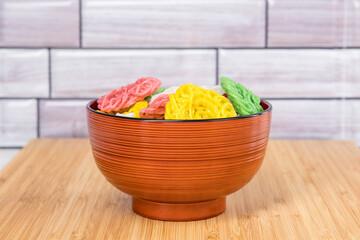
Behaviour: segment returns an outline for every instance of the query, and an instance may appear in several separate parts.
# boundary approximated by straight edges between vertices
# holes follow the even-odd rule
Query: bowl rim
[[[229,118],[225,118],[205,119],[201,119],[181,120],[175,120],[157,119],[141,118],[137,118],[122,116],[112,115],[100,112],[91,108],[92,107],[89,106],[99,99],[92,99],[86,106],[87,110],[92,112],[96,114],[123,119],[127,119],[135,121],[143,121],[148,122],[146,121],[157,122],[197,122],[220,121],[233,120],[250,118],[266,114],[272,111],[272,106],[267,100],[261,99],[261,102],[263,102],[269,106],[267,109],[262,111],[258,113],[242,116],[233,117]]]

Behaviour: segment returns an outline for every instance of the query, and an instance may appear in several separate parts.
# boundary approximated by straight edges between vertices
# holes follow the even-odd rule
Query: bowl
[[[132,196],[132,207],[134,212],[145,217],[162,220],[179,221],[198,220],[216,216],[225,211],[226,205],[226,196],[238,190],[250,181],[259,169],[263,161],[269,137],[272,107],[270,103],[264,100],[260,101],[264,111],[251,115],[231,118],[202,120],[168,120],[140,119],[117,116],[102,113],[97,111],[97,103],[95,99],[87,105],[87,111],[88,129],[93,156],[100,171],[111,184],[123,192]]]

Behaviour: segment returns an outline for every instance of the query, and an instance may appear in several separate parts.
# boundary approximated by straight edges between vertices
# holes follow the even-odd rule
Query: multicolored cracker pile
[[[241,84],[235,82],[229,78],[221,77],[221,86],[197,86],[189,83],[179,87],[163,88],[160,80],[150,77],[138,79],[135,83],[130,84],[114,90],[98,99],[98,111],[103,113],[120,116],[137,118],[154,119],[182,120],[205,119],[228,118],[253,114],[264,111],[260,104],[260,98]]]

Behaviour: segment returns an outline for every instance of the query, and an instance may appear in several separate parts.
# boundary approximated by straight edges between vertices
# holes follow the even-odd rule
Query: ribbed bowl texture
[[[250,181],[259,169],[263,161],[268,143],[270,129],[272,108],[270,103],[266,101],[261,101],[264,111],[260,113],[242,117],[223,119],[199,120],[151,120],[130,118],[110,115],[97,112],[97,105],[96,100],[90,102],[87,106],[88,129],[93,155],[99,169],[108,181],[117,188],[133,197],[133,210],[143,216],[156,219],[178,221],[203,219],[221,214],[225,209],[225,197],[238,190]]]

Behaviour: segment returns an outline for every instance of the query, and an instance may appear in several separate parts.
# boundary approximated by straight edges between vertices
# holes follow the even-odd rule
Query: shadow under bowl
[[[118,189],[132,196],[133,202],[133,211],[145,217],[154,219],[176,221],[198,220],[220,215],[226,209],[226,196],[238,190],[250,181],[259,169],[263,161],[269,137],[272,107],[268,101],[260,101],[264,111],[256,114],[240,117],[221,119],[197,120],[166,120],[140,119],[117,116],[97,112],[97,103],[95,99],[87,105],[87,116],[90,141],[94,158],[98,167],[107,180]]]

